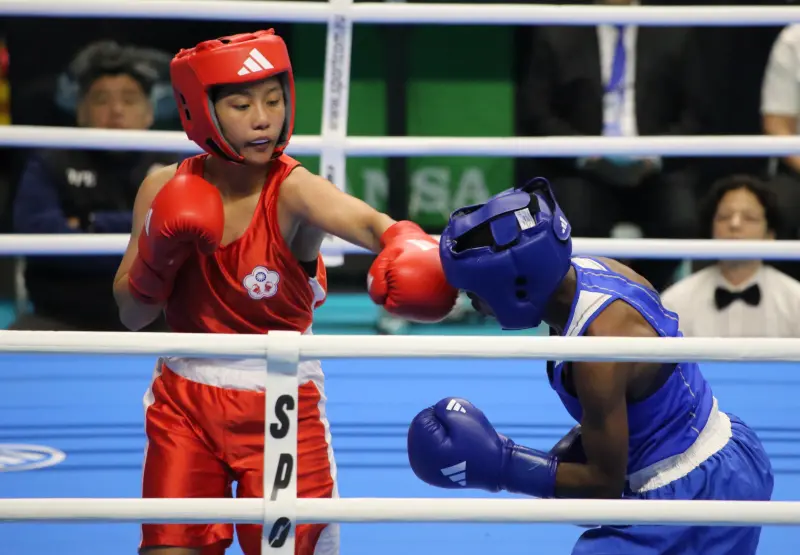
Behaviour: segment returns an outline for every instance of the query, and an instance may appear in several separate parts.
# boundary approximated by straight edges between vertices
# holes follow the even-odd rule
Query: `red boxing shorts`
[[[150,390],[145,397],[145,418],[147,441],[143,473],[143,498],[229,498],[233,496],[233,482],[237,482],[236,498],[263,498],[263,460],[264,456],[265,402],[263,391],[222,387],[185,378],[162,364],[157,370]],[[333,472],[335,468],[329,443],[323,391],[313,380],[299,386],[297,491],[300,498],[328,498],[337,496]],[[203,555],[222,555],[232,542],[234,526],[230,524],[143,524],[140,547],[178,547],[199,549]],[[296,555],[338,555],[338,525],[299,524],[295,533]],[[235,525],[239,543],[245,555],[260,555],[261,549],[262,525]]]

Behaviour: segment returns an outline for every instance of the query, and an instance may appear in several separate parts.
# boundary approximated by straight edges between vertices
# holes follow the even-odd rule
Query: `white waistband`
[[[265,391],[265,378],[264,374],[267,364],[266,358],[226,359],[179,357],[161,357],[159,364],[163,363],[173,372],[193,382],[222,388],[252,391]],[[324,375],[322,369],[321,362],[317,360],[301,361],[298,367],[298,382],[302,384],[312,380],[322,392],[324,385]],[[311,326],[304,331],[302,335],[314,335]]]
[[[171,371],[193,382],[227,389],[233,389],[253,391],[264,391],[266,383],[265,376],[267,364],[265,359],[242,359],[238,360],[224,359],[209,359],[174,357],[167,357],[162,360]],[[300,384],[310,381],[315,382],[321,389],[324,384],[324,377],[320,361],[312,360],[300,362],[298,368],[298,380]]]
[[[695,441],[686,451],[655,463],[628,476],[629,489],[635,493],[640,493],[653,490],[668,484],[687,475],[702,463],[723,448],[732,436],[731,421],[725,413],[718,410],[718,403],[714,397],[712,408],[705,426]]]

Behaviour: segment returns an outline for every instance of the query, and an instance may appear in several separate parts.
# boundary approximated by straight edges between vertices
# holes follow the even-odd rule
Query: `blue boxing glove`
[[[447,489],[464,488],[480,489],[491,492],[507,491],[542,498],[554,497],[557,462],[557,456],[518,445],[496,431],[482,412],[466,400],[455,398],[445,398],[432,407],[424,410],[415,417],[410,426],[407,446],[410,465],[418,478],[430,485]]]

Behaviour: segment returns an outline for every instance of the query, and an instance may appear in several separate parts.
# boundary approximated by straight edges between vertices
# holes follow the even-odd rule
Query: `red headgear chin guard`
[[[286,119],[272,157],[281,155],[289,142],[293,131],[295,99],[293,75],[289,56],[285,42],[270,29],[265,31],[229,36],[203,42],[191,49],[182,49],[173,59],[170,65],[171,81],[183,128],[189,138],[210,154],[241,164],[245,160],[223,137],[209,93],[211,87],[218,85],[247,83],[261,80],[273,76],[280,76],[283,85],[286,108]]]

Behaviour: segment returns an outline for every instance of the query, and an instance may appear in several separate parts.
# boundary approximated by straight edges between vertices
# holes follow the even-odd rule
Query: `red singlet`
[[[322,257],[318,255],[316,280],[311,280],[292,254],[281,235],[277,215],[278,195],[281,183],[299,163],[285,154],[273,162],[250,225],[241,237],[229,244],[221,247],[212,255],[195,254],[186,261],[177,277],[173,294],[166,307],[166,317],[171,330],[180,333],[236,333],[251,334],[266,333],[271,330],[287,330],[304,332],[311,326],[314,308],[323,303],[327,285],[326,272]],[[206,154],[186,159],[178,168],[176,174],[192,174],[203,177]]]

